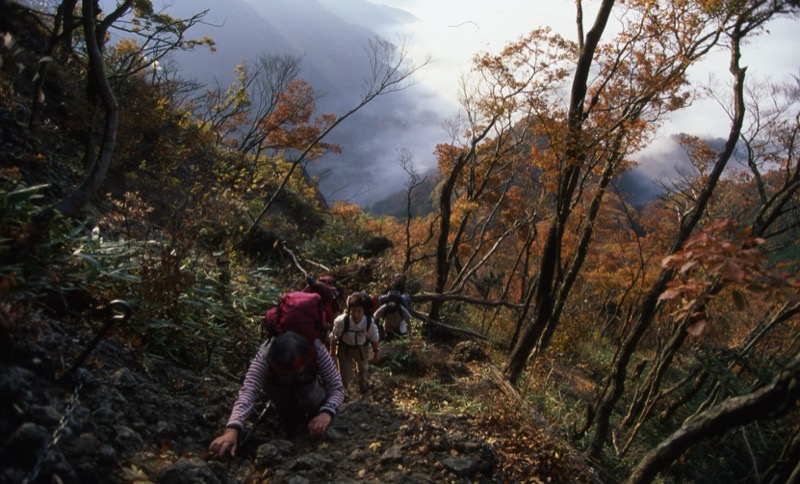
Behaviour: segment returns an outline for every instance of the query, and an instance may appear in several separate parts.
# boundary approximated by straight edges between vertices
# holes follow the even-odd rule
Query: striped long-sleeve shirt
[[[269,375],[269,364],[267,356],[268,345],[262,345],[250,365],[239,393],[226,427],[242,430],[246,419],[252,412],[259,399],[260,393],[266,382]],[[317,368],[326,396],[325,400],[320,408],[320,412],[326,412],[334,416],[345,397],[345,392],[340,375],[329,353],[325,347],[319,340],[315,340],[317,359]]]

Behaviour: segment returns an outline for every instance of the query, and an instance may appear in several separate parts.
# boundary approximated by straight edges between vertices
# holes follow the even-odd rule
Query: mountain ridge
[[[386,31],[393,25],[415,22],[415,17],[406,11],[361,0],[309,0],[300,6],[289,0],[198,0],[170,7],[170,14],[186,17],[208,8],[207,21],[194,27],[191,35],[210,35],[217,42],[217,54],[211,55],[194,52],[180,52],[175,57],[181,72],[206,84],[218,83],[224,87],[235,80],[234,67],[245,59],[254,59],[260,54],[290,54],[301,59],[299,77],[307,81],[321,97],[317,101],[317,114],[328,113],[340,115],[359,103],[364,81],[371,73],[365,50],[371,38],[378,37],[377,32],[363,25],[371,22],[373,29]],[[436,107],[442,96],[416,87],[377,98],[331,132],[327,140],[343,147],[343,154],[330,154],[306,166],[307,172],[317,179],[320,190],[329,204],[341,200],[358,204],[376,215],[405,214],[405,187],[408,177],[396,161],[398,149],[409,149],[414,155],[416,172],[432,173],[437,171],[433,150],[439,141],[446,139],[440,112]],[[642,163],[622,177],[618,186],[637,207],[643,205],[663,193],[654,171],[671,163],[684,166],[688,163],[685,153],[674,142],[665,152],[638,156]]]
[[[192,28],[191,36],[207,35],[215,39],[217,51],[214,55],[198,51],[177,53],[174,58],[182,74],[208,85],[228,85],[235,80],[234,67],[245,59],[255,59],[260,53],[293,55],[301,58],[299,77],[307,81],[320,97],[317,102],[317,113],[344,114],[360,102],[364,87],[372,72],[367,54],[370,39],[379,36],[373,30],[353,22],[374,19],[382,25],[413,21],[413,17],[403,11],[356,0],[350,0],[346,5],[350,12],[343,18],[330,10],[332,2],[310,1],[301,5],[285,0],[252,1],[248,0],[199,0],[174,6],[167,11],[172,15],[186,17],[203,10],[209,10],[204,23]],[[342,200],[366,206],[380,200],[386,193],[401,190],[407,178],[395,159],[398,149],[412,148],[422,170],[436,166],[432,153],[438,140],[444,137],[440,114],[431,105],[441,102],[437,93],[427,92],[417,85],[405,90],[376,98],[332,131],[327,140],[343,147],[343,154],[330,154],[306,167],[309,173],[318,178],[320,189],[329,203]],[[369,6],[362,15],[355,14],[364,4]]]

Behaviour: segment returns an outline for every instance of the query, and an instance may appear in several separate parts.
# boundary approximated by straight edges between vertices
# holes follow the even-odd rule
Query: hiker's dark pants
[[[305,428],[308,424],[319,412],[307,412],[299,407],[290,407],[286,408],[277,408],[279,418],[287,438],[293,438],[298,431],[299,426]]]
[[[288,437],[292,437],[296,431],[299,424],[306,424],[319,413],[320,408],[325,401],[326,393],[317,375],[305,383],[294,385],[278,385],[268,380],[264,389],[277,410],[281,422]]]

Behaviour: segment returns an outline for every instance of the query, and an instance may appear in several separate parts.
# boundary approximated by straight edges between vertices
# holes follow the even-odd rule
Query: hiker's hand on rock
[[[310,437],[313,439],[319,438],[323,436],[327,430],[332,420],[332,416],[326,412],[322,412],[315,417],[309,422],[308,426]]]
[[[227,428],[223,434],[215,439],[209,446],[209,450],[220,457],[226,457],[228,453],[234,458],[238,439],[238,430],[230,428]]]

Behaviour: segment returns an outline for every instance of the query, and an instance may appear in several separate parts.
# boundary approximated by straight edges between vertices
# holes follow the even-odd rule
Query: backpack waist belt
[[[339,342],[339,344],[345,346],[349,347],[356,348],[367,346],[371,343],[370,342],[368,338],[363,344],[352,344],[346,343],[342,338]]]

